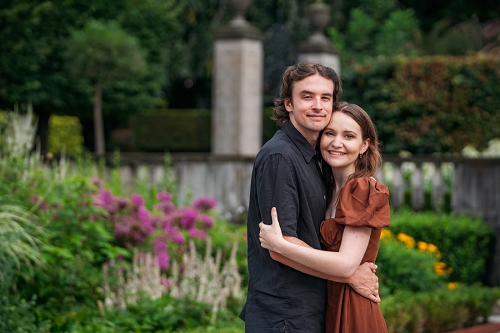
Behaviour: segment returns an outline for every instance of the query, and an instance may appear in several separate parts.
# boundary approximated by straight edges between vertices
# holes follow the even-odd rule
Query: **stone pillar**
[[[236,14],[229,24],[216,32],[214,50],[214,70],[212,86],[212,154],[219,155],[255,156],[262,146],[263,90],[263,37],[244,17],[245,12],[251,0],[231,0],[230,4]]]
[[[311,25],[314,29],[314,33],[304,43],[299,46],[298,62],[302,62],[306,61],[320,63],[334,69],[340,77],[340,62],[338,52],[334,47],[329,39],[325,36],[324,31],[328,24],[330,19],[329,6],[325,4],[320,0],[316,0],[314,3],[308,6],[308,14]]]

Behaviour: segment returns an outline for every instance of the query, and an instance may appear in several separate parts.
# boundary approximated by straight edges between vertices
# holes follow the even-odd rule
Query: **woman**
[[[345,277],[352,275],[358,266],[365,262],[375,262],[378,251],[381,229],[389,225],[390,217],[389,194],[387,187],[373,178],[382,163],[375,127],[368,114],[356,104],[340,103],[333,113],[329,124],[322,133],[320,144],[324,176],[330,198],[325,221],[321,224],[320,233],[321,241],[327,251],[317,250],[288,242],[283,237],[279,225],[277,213],[274,207],[271,212],[273,223],[270,225],[260,224],[260,239],[262,247],[316,271],[322,274]],[[359,295],[347,284],[327,281],[326,333],[369,332],[388,332],[379,305]]]

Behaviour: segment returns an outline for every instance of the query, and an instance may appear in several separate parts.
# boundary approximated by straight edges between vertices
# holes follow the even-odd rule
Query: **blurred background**
[[[181,144],[141,140],[141,123],[148,129],[159,119],[146,116],[163,115],[163,123],[179,122],[178,110],[186,110],[181,114],[200,119],[201,124],[209,124],[212,101],[213,51],[214,33],[227,24],[234,14],[227,0],[198,0],[52,1],[4,0],[0,5],[0,109],[12,110],[17,106],[22,112],[30,102],[39,120],[38,131],[42,152],[57,152],[57,148],[47,146],[50,115],[76,116],[81,124],[84,150],[96,150],[93,119],[93,108],[97,82],[102,92],[103,125],[106,151],[211,151],[206,137]],[[398,55],[415,60],[430,56],[469,56],[479,54],[499,54],[500,10],[498,0],[473,1],[453,0],[444,1],[382,0],[327,1],[330,18],[324,32],[339,53],[346,100],[363,105],[374,118],[378,116],[376,103],[382,100],[365,95],[384,93],[383,84],[405,71],[389,60]],[[268,120],[269,108],[279,91],[279,79],[285,67],[296,62],[298,48],[313,32],[306,12],[313,1],[303,0],[253,0],[246,12],[246,18],[264,37],[264,103],[263,107],[264,125],[263,142],[267,141],[276,129]],[[498,135],[497,131],[488,132],[488,138],[468,142],[435,144],[438,133],[423,144],[412,142],[410,133],[397,133],[399,142],[395,142],[389,122],[381,119],[380,134],[387,153],[396,153],[401,150],[424,153],[435,152],[458,152],[469,142],[480,150],[486,148],[490,139]],[[454,70],[446,66],[442,70],[429,73],[436,80],[449,80]],[[373,74],[366,74],[366,66],[371,66]],[[481,82],[487,86],[494,83],[489,80]],[[478,128],[472,135],[467,135],[472,141]],[[445,103],[439,107],[454,107]],[[448,128],[452,133],[458,126]],[[206,125],[206,136],[211,131]],[[491,101],[498,106],[498,99]]]

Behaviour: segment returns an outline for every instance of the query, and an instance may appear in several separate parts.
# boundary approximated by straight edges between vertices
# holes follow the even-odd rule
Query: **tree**
[[[105,152],[103,119],[102,112],[102,88],[107,84],[136,76],[140,76],[146,74],[146,66],[143,52],[140,47],[137,39],[124,32],[117,23],[112,21],[105,23],[100,21],[92,20],[81,30],[75,30],[71,34],[65,56],[69,70],[74,76],[88,80],[94,86],[94,121],[95,153],[102,156]]]

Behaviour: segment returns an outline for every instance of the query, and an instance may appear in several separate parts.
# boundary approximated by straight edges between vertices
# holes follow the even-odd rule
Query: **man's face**
[[[296,129],[314,146],[320,131],[324,129],[328,124],[332,113],[333,103],[333,95],[334,85],[333,81],[317,74],[315,74],[295,83],[292,89],[292,100],[287,99],[284,104],[286,109],[290,114],[290,120]]]

